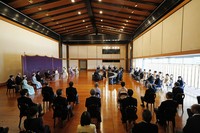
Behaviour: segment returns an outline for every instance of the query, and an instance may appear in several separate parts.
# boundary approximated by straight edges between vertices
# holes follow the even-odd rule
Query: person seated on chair
[[[192,116],[188,118],[186,124],[183,129],[183,133],[192,133],[190,132],[195,133],[200,133],[200,125],[199,127],[200,119],[200,104],[193,104],[191,107],[191,111],[193,114]]]
[[[129,115],[131,114],[126,114],[126,109],[129,107],[136,107],[137,109],[137,99],[132,97],[133,93],[133,90],[132,89],[128,89],[128,93],[127,91],[128,95],[127,98],[123,99],[121,102],[121,108],[120,108],[122,116],[122,123],[125,123],[127,119],[128,120],[133,121],[137,119],[137,115],[135,113],[135,115],[133,114]]]
[[[100,98],[101,98],[101,90],[100,90],[98,82],[97,81],[94,85],[95,95]]]
[[[44,125],[43,122],[43,121],[42,117],[37,117],[37,115],[38,111],[36,107],[30,107],[30,117],[26,117],[28,118],[24,120],[24,126],[26,130],[27,131],[31,131],[37,133],[50,133],[50,127],[48,125]]]
[[[55,108],[56,110],[56,107],[59,107],[59,109],[62,109],[58,111],[62,113],[60,115],[63,121],[64,120],[68,117],[68,113],[69,114],[72,116],[73,116],[72,107],[73,106],[69,105],[67,99],[61,96],[62,94],[62,89],[59,89],[56,91],[57,97],[55,97],[53,101],[53,105]]]
[[[180,86],[180,87],[184,89],[185,82],[183,80],[181,76],[178,76],[178,78],[177,82],[179,82]]]
[[[163,101],[159,107],[154,109],[154,110],[156,114],[156,118],[158,123],[162,125],[165,125],[166,123],[167,115],[171,115],[168,117],[172,118],[176,118],[175,117],[177,110],[178,105],[176,101],[173,100],[173,93],[171,92],[167,92],[166,95],[167,100]],[[171,112],[166,112],[169,111]]]
[[[79,74],[79,71],[77,65],[75,68],[75,74]]]
[[[19,86],[21,86],[22,80],[23,80],[21,76],[21,73],[18,73],[15,79],[15,83]]]
[[[7,88],[9,89],[14,88],[15,89],[15,93],[18,93],[19,89],[19,87],[16,83],[15,85],[14,76],[12,75],[10,75],[8,80],[7,81]]]
[[[28,95],[32,95],[36,93],[35,92],[33,86],[30,86],[27,81],[27,76],[25,75],[23,76],[22,85],[22,89],[27,89],[28,91]]]
[[[20,92],[21,98],[20,96],[17,100],[19,105],[24,104],[25,106],[25,104],[29,107],[33,107],[37,108],[38,113],[39,111],[39,116],[43,116],[44,114],[42,112],[42,108],[41,104],[35,103],[33,102],[31,98],[27,97],[28,91],[27,89],[22,89]]]
[[[36,89],[41,89],[42,88],[42,84],[38,81],[37,82],[36,75],[34,72],[32,75],[32,83],[36,85]]]
[[[78,94],[76,88],[74,87],[73,86],[74,83],[71,81],[69,83],[69,87],[66,88],[66,96],[69,103],[72,103],[70,102],[74,103],[79,104]]]
[[[147,90],[145,91],[145,95],[143,96],[141,96],[141,102],[142,102],[141,106],[144,107],[145,107],[144,102],[147,102],[148,101],[151,94],[154,93],[155,93],[155,91],[152,86],[153,85],[149,84],[147,86]]]
[[[135,125],[132,129],[132,133],[158,133],[158,126],[156,124],[152,124],[151,122],[152,118],[152,115],[150,111],[146,109],[145,109],[142,114],[142,119],[144,120],[136,124]]]
[[[101,100],[100,98],[95,96],[96,93],[94,89],[92,89],[90,90],[90,94],[91,96],[87,98],[86,97],[85,107],[86,107],[88,112],[90,113],[92,119],[93,118],[97,118],[97,119],[100,124],[101,120],[101,112],[100,114],[101,110],[100,112],[101,108]]]
[[[52,103],[55,97],[52,87],[50,87],[48,82],[44,83],[45,86],[42,88],[42,94],[44,97],[46,93],[47,95],[48,93],[49,97],[45,97],[48,98],[43,100],[47,100],[51,103]]]
[[[118,100],[118,106],[121,107],[121,101],[125,98],[127,97],[127,91],[128,91],[126,87],[125,86],[125,82],[121,82],[121,87],[118,91],[117,102]]]
[[[161,87],[161,81],[159,75],[156,75],[156,79],[153,85],[154,85],[156,89]]]
[[[36,76],[36,80],[40,82],[42,84],[46,83],[45,82],[43,78],[41,77],[40,72],[41,71],[37,71]]]
[[[96,128],[97,127],[93,124],[91,124],[91,117],[89,112],[85,111],[84,111],[81,116],[80,123],[77,128],[77,133],[97,133]]]
[[[169,74],[166,74],[164,80],[165,85],[168,86],[170,85],[170,79]]]
[[[44,74],[46,79],[48,79],[52,80],[52,76],[50,72],[50,70],[47,70]]]
[[[177,98],[177,94],[182,93],[183,93],[183,90],[180,86],[179,82],[175,82],[174,85],[174,87],[172,89],[173,96],[173,100],[177,101],[179,99],[175,99]]]

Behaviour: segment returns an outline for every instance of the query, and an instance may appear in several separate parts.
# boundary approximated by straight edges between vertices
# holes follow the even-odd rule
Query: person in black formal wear
[[[154,85],[156,89],[161,87],[161,80],[159,75],[156,75],[156,77],[155,81],[153,85]]]
[[[174,85],[174,87],[172,89],[173,96],[173,100],[177,101],[177,100],[176,97],[177,99],[177,94],[182,93],[183,93],[183,90],[180,86],[179,82],[175,82]]]
[[[191,107],[191,111],[193,114],[192,116],[188,118],[186,124],[183,129],[183,133],[200,133],[200,125],[199,127],[200,119],[200,104],[193,104]]]
[[[137,119],[137,115],[135,114],[136,115],[132,114],[126,114],[126,109],[129,107],[134,107],[132,108],[137,107],[137,99],[132,97],[133,93],[133,90],[132,89],[128,89],[128,93],[127,91],[128,94],[127,98],[123,99],[121,102],[121,107],[120,111],[121,109],[122,119],[122,123],[125,123],[127,119],[128,120],[129,120],[133,121],[131,120],[135,120]]]
[[[30,117],[26,119],[25,118],[24,124],[24,128],[25,126],[26,131],[31,131],[37,133],[50,133],[50,129],[48,125],[45,125],[44,126],[42,117],[37,117],[37,115],[38,111],[36,107],[31,107],[30,110]]]
[[[101,99],[95,95],[96,93],[97,92],[93,89],[91,89],[90,92],[91,96],[88,98],[86,98],[85,107],[86,107],[88,112],[90,113],[92,119],[93,118],[97,118],[98,122],[101,122],[101,116],[100,112],[101,108]]]
[[[184,84],[185,84],[181,76],[178,76],[178,78],[177,82],[179,82],[181,88],[184,88]]]
[[[22,80],[21,73],[18,73],[15,79],[15,83],[19,86],[21,85],[23,78]]]
[[[36,76],[37,81],[38,81],[42,84],[44,84],[45,81],[44,80],[41,76],[40,73],[40,71],[37,71]]]
[[[177,106],[178,106],[177,102],[173,100],[173,93],[171,92],[167,92],[166,95],[167,100],[163,101],[159,107],[154,109],[154,110],[156,114],[156,118],[158,123],[162,125],[165,125],[166,124],[166,120],[168,116],[171,118],[175,118],[175,117],[177,110]]]
[[[20,92],[21,98],[20,96],[17,100],[19,105],[20,105],[24,104],[25,106],[25,104],[29,106],[27,107],[33,107],[37,108],[38,113],[39,111],[39,116],[43,116],[44,114],[42,112],[42,108],[41,104],[35,103],[33,102],[31,98],[27,97],[28,91],[27,89],[22,89]]]
[[[43,84],[45,85],[42,89],[42,95],[45,97],[43,98],[48,98],[44,100],[48,100],[51,104],[52,103],[55,97],[52,87],[49,86],[49,82],[48,84],[47,82]],[[47,96],[48,97],[46,97],[46,96]]]
[[[143,96],[141,96],[141,102],[142,102],[141,106],[144,107],[145,107],[144,102],[147,102],[149,98],[152,93],[155,93],[155,91],[150,83],[149,85],[148,83],[147,88],[149,88],[145,91],[145,95]]]
[[[70,87],[66,88],[66,96],[69,103],[73,102],[74,103],[78,104],[79,102],[78,98],[78,94],[76,88],[74,87],[73,86],[74,83],[71,81],[69,82],[69,86]]]
[[[60,110],[58,111],[61,112],[62,120],[65,120],[68,116],[68,111],[70,115],[73,116],[72,110],[72,106],[68,104],[68,103],[67,99],[61,96],[62,94],[62,89],[59,89],[56,91],[57,97],[55,97],[53,101],[53,105],[55,108],[55,110],[58,106]]]
[[[7,81],[7,86],[9,89],[14,88],[15,88],[15,93],[18,93],[19,89],[19,86],[15,83],[14,78],[14,76],[12,75],[10,75],[8,80]]]
[[[132,133],[158,133],[158,126],[155,124],[150,123],[152,118],[152,115],[150,111],[146,109],[145,109],[142,114],[143,121],[140,122],[136,124],[135,125],[132,130]]]

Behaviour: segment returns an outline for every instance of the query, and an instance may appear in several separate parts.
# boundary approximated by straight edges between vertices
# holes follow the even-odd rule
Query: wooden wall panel
[[[143,40],[142,48],[142,52],[143,56],[147,56],[150,55],[150,50],[151,46],[150,41],[151,43],[150,39],[151,40],[150,36],[151,38],[150,31],[148,31],[148,32],[144,34],[142,38]]]
[[[69,60],[69,67],[76,68],[74,67],[79,66],[78,62],[79,64],[78,60]]]
[[[97,58],[102,58],[102,46],[97,46]]]
[[[199,27],[200,17],[200,0],[192,0],[191,2],[187,4],[184,8],[183,19],[183,38],[182,47],[182,51],[195,50],[196,50],[200,49],[200,25]]]
[[[157,55],[162,53],[162,22],[156,26],[150,31],[151,33],[151,37],[150,42],[151,40],[150,44],[151,43],[150,51],[150,55]]]
[[[138,45],[137,43],[138,47],[138,52],[137,50],[138,57],[142,57],[143,55],[143,49],[142,51],[143,45],[143,37],[142,35],[139,39],[138,37]]]
[[[181,47],[182,31],[182,18],[183,8],[180,9],[165,20],[163,22],[163,34],[162,51],[163,55],[165,53],[180,52],[181,51]]]
[[[88,56],[86,57],[90,58],[94,58],[95,57],[96,59],[97,55],[97,46],[88,46],[88,53],[87,51]]]
[[[79,47],[77,46],[69,46],[69,58],[78,58]]]
[[[97,60],[88,60],[87,63],[87,69],[96,69],[97,67]]]
[[[88,58],[88,46],[78,46],[78,58]]]

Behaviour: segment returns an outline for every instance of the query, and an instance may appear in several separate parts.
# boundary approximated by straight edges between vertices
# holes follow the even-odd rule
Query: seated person
[[[178,79],[177,82],[179,82],[181,88],[184,88],[185,83],[180,75],[179,77],[178,75]]]
[[[50,133],[50,129],[48,125],[43,125],[43,121],[42,117],[37,117],[38,110],[36,109],[38,108],[32,107],[30,109],[30,117],[26,119],[25,118],[24,124],[24,128],[25,126],[26,131],[30,131],[38,133]]]
[[[14,76],[12,75],[10,75],[8,80],[7,81],[7,88],[9,89],[14,88],[15,89],[15,93],[18,93],[19,89],[19,87],[16,83],[15,85]]]
[[[9,129],[8,127],[3,128],[5,127],[0,127],[0,133],[8,133]]]
[[[153,84],[154,82],[154,78],[152,74],[149,74],[149,76],[147,80],[147,83]]]
[[[78,104],[79,102],[78,98],[78,94],[76,88],[74,87],[73,86],[74,83],[71,81],[69,83],[69,87],[66,88],[66,94],[67,100],[70,104],[73,103],[74,103]]]
[[[102,122],[101,121],[101,112],[100,114],[101,110],[100,112],[101,108],[101,99],[95,96],[95,92],[96,93],[94,89],[91,89],[90,92],[91,96],[88,98],[86,98],[85,107],[86,107],[88,112],[90,113],[92,119],[93,118],[97,118],[98,123]],[[99,128],[98,126],[97,128]]]
[[[62,78],[64,78],[68,77],[68,73],[65,66],[64,68],[63,66],[62,74]]]
[[[37,82],[36,75],[34,72],[32,75],[32,83],[36,85],[36,89],[38,89],[42,88],[42,84],[38,81]]]
[[[166,86],[170,86],[170,79],[169,74],[166,74],[164,80],[164,82]]]
[[[130,121],[134,121],[138,118],[136,114],[127,114],[126,110],[128,107],[133,108],[131,107],[135,108],[133,107],[137,108],[137,99],[136,99],[132,97],[133,93],[133,90],[132,89],[128,89],[128,97],[122,100],[121,103],[121,107],[120,111],[121,109],[122,119],[122,123],[124,123],[128,120]]]
[[[77,128],[77,133],[97,133],[96,130],[96,126],[93,124],[91,124],[91,120],[90,113],[86,111],[84,111],[81,116],[80,123]]]
[[[158,126],[155,124],[150,123],[152,119],[152,115],[150,111],[146,109],[145,109],[142,114],[142,119],[144,120],[136,124],[135,125],[132,130],[132,133],[158,133]]]
[[[22,85],[22,89],[27,89],[28,91],[28,95],[32,95],[36,93],[35,92],[33,86],[30,86],[27,81],[27,76],[25,75],[23,76]]]
[[[69,113],[71,117],[73,116],[72,109],[71,105],[69,105],[67,99],[61,96],[62,94],[62,89],[59,89],[56,91],[57,97],[55,97],[53,103],[53,107],[55,107],[55,112],[60,114],[56,114],[60,116],[62,120],[65,120],[68,116]],[[55,118],[55,115],[54,116]]]
[[[177,111],[177,106],[178,106],[177,102],[172,99],[173,97],[173,96],[172,92],[167,92],[166,95],[167,100],[163,101],[159,107],[154,109],[154,110],[156,114],[156,118],[158,123],[162,125],[165,125],[166,123],[166,119],[170,118],[172,119],[174,118],[175,120],[175,116]]]
[[[146,89],[145,94],[144,96],[141,96],[141,102],[142,102],[141,106],[144,107],[145,107],[144,102],[145,102],[149,101],[150,95],[153,93],[155,93],[155,91],[150,83],[149,85],[148,83],[147,87],[147,91]]]
[[[42,109],[42,108],[41,104],[35,103],[33,102],[31,98],[27,97],[28,91],[27,89],[22,89],[20,92],[21,97],[20,97],[16,100],[18,101],[18,105],[23,105],[21,104],[26,105],[29,107],[33,107],[37,108],[37,110],[39,114],[39,116],[43,116]]]
[[[44,73],[46,79],[48,79],[52,80],[52,76],[50,72],[50,70],[48,70],[48,71]]]
[[[183,129],[183,133],[192,133],[190,132],[195,133],[200,133],[200,125],[199,127],[200,119],[200,105],[198,104],[193,104],[191,107],[191,111],[193,114],[192,116],[188,118],[186,124]]]
[[[121,82],[121,87],[118,91],[117,102],[118,100],[118,106],[121,107],[121,101],[125,98],[127,97],[127,91],[128,91],[126,87],[125,86],[125,82]]]
[[[156,75],[156,79],[155,80],[154,85],[156,89],[161,87],[161,81],[159,75]]]
[[[94,85],[95,95],[100,98],[101,96],[101,90],[100,90],[98,82],[97,81]]]
[[[36,76],[36,80],[38,81],[42,84],[44,84],[45,81],[44,80],[41,76],[40,73],[40,71],[37,71]]]
[[[177,101],[179,99],[175,99],[177,98],[177,94],[182,93],[183,93],[183,90],[180,86],[179,82],[175,82],[174,85],[174,87],[172,89],[173,96],[173,100]]]
[[[52,87],[49,86],[49,83],[46,82],[46,83],[44,83],[45,86],[42,88],[42,95],[43,95],[45,101],[46,100],[49,101],[51,103],[52,103],[55,97]],[[45,96],[46,95],[46,96]],[[47,97],[46,97],[47,96]]]
[[[79,71],[77,65],[75,68],[75,74],[79,74]]]
[[[21,73],[18,73],[15,79],[15,83],[19,86],[21,85],[23,78],[22,80]]]

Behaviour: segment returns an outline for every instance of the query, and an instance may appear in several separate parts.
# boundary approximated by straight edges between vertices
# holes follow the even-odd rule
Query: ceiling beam
[[[93,13],[91,4],[91,0],[85,0],[86,7],[88,11],[88,14],[90,18],[92,25],[97,36],[98,33],[98,30],[96,26],[95,18]]]

